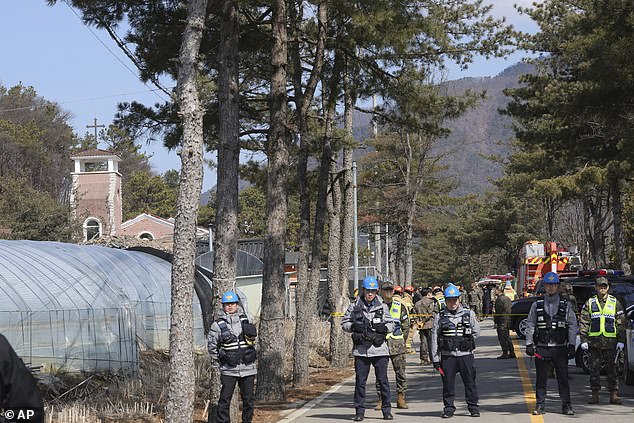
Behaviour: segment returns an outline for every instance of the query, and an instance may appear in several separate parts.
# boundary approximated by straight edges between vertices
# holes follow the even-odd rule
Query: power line
[[[138,74],[132,69],[113,52],[99,37],[93,30],[90,26],[87,25],[73,7],[69,4],[67,0],[64,0],[64,2],[71,10],[80,21],[91,33],[107,51],[129,71],[134,75],[134,77],[144,84],[146,87],[150,88],[150,86],[139,78]],[[167,101],[159,94],[156,91],[151,89],[152,92],[163,101]],[[163,87],[159,86],[160,91],[164,91]]]
[[[151,88],[148,90],[140,91],[117,94],[106,96],[96,97],[81,99],[73,100],[62,102],[53,102],[55,103],[61,105],[82,102],[100,100],[106,99],[126,96],[146,93],[150,92],[154,92],[160,90],[159,88]],[[15,108],[7,109],[0,109],[0,113],[16,111],[46,107],[52,102],[47,102],[47,104],[43,104],[39,106],[27,106]]]

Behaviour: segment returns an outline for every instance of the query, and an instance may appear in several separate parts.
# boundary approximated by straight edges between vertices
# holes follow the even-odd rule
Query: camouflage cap
[[[596,285],[600,285],[604,284],[609,285],[609,281],[604,277],[598,277],[596,280]]]
[[[389,289],[393,289],[394,285],[393,282],[389,281],[383,281],[381,284],[381,289],[384,290]]]

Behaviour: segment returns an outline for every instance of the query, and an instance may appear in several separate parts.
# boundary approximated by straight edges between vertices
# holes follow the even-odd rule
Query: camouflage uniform
[[[476,285],[468,294],[469,298],[469,303],[470,307],[476,314],[479,318],[482,312],[482,291],[480,287]]]
[[[497,327],[497,333],[503,354],[499,358],[514,358],[515,356],[514,348],[510,336],[509,331],[511,323],[511,310],[512,300],[503,293],[497,297],[495,304],[495,309],[494,322]]]
[[[429,352],[429,346],[431,342],[431,330],[433,325],[435,306],[435,302],[433,298],[424,297],[414,305],[414,314],[418,315],[416,318],[417,325],[419,330],[420,340],[420,356],[421,364],[431,364],[431,358]]]
[[[590,374],[590,386],[593,392],[601,389],[600,377],[600,373],[603,362],[607,371],[608,390],[612,392],[618,391],[618,363],[615,365],[616,349],[617,342],[625,342],[625,335],[626,321],[624,311],[620,302],[616,299],[616,305],[615,322],[617,334],[614,338],[607,337],[602,335],[598,336],[588,336],[591,328],[591,320],[590,301],[596,297],[602,309],[605,306],[607,298],[611,295],[607,295],[604,299],[597,296],[590,298],[584,305],[580,315],[580,332],[581,342],[587,342],[588,346]]]
[[[402,301],[401,299],[402,304],[406,307],[408,315],[412,313],[413,307],[414,306],[413,297],[408,293],[404,292],[402,296]],[[413,341],[414,333],[413,329],[407,333],[405,345],[406,347],[406,353],[415,353],[411,346]],[[413,326],[413,322],[410,321],[409,327]]]
[[[390,303],[385,303],[390,311],[395,300],[401,303],[400,312],[400,326],[403,338],[395,338],[389,335],[386,340],[389,350],[389,352],[396,378],[396,390],[398,395],[397,408],[408,408],[400,405],[405,403],[404,396],[407,389],[406,376],[406,356],[405,341],[410,330],[410,320],[408,310],[401,297],[394,295]],[[378,397],[381,398],[380,391],[380,386],[377,381],[376,386]]]

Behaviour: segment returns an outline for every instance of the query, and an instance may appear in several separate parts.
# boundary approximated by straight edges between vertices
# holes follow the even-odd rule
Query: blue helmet
[[[363,288],[365,289],[378,290],[379,288],[378,282],[375,276],[367,276],[363,281]]]
[[[547,272],[543,277],[544,284],[559,284],[560,282],[558,274],[554,272]]]
[[[447,298],[457,298],[461,295],[459,290],[454,284],[450,283],[444,291],[444,297]]]
[[[239,300],[238,296],[232,291],[228,291],[223,294],[223,295],[221,299],[221,303],[223,304],[232,303],[237,303]]]

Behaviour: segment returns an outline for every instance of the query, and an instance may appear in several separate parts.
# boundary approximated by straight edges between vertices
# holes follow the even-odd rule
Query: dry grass
[[[158,423],[162,421],[167,395],[169,360],[167,354],[151,351],[141,352],[139,374],[127,376],[107,374],[70,374],[58,373],[52,376],[44,389],[46,405],[46,423],[94,423],[101,422]],[[280,419],[279,408],[292,408],[294,403],[306,401],[317,396],[339,381],[352,374],[350,370],[328,369],[329,333],[330,327],[328,322],[317,320],[313,322],[310,350],[310,366],[314,369],[311,373],[311,386],[296,390],[289,385],[292,373],[294,321],[286,320],[284,329],[286,350],[284,373],[288,382],[287,392],[288,396],[287,401],[273,409],[256,405],[256,414],[254,419],[255,423],[274,422]],[[195,357],[195,368],[196,380],[195,421],[206,421],[206,408],[211,388],[210,375],[210,358],[205,354]]]

